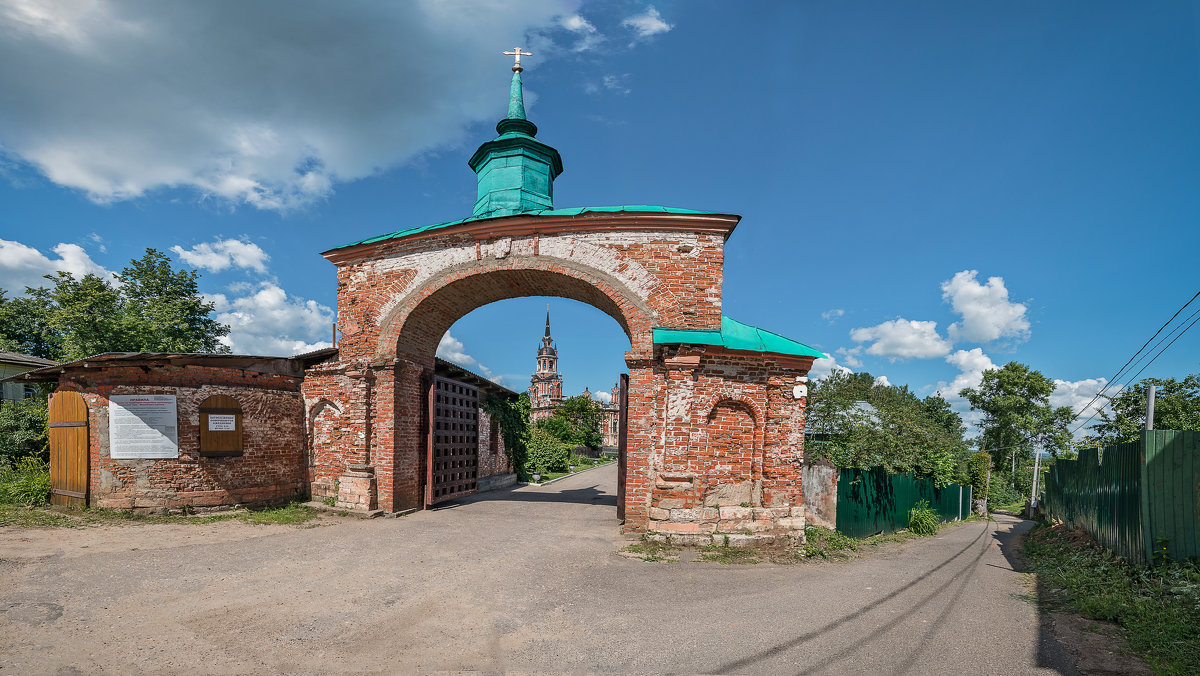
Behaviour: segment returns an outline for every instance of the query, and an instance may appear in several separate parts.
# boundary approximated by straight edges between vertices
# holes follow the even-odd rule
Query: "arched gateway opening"
[[[722,316],[723,248],[740,217],[726,214],[644,206],[552,209],[552,183],[563,167],[557,151],[535,139],[536,127],[525,119],[519,69],[514,68],[508,116],[497,125],[498,137],[480,147],[469,163],[478,175],[479,196],[470,219],[398,231],[330,250],[323,255],[337,266],[339,343],[337,353],[309,367],[304,382],[306,405],[337,405],[342,427],[335,446],[318,447],[334,435],[314,436],[314,481],[370,482],[372,501],[386,511],[423,507],[428,501],[429,398],[438,342],[455,321],[477,308],[500,300],[528,296],[559,296],[590,304],[612,317],[629,337],[625,479],[620,489],[627,529],[667,532],[683,538],[705,539],[721,533],[802,536],[804,522],[801,485],[806,374],[819,351]]]

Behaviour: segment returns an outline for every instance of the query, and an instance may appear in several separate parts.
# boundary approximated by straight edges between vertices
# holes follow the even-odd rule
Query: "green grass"
[[[26,456],[12,463],[0,462],[0,504],[21,506],[46,504],[49,500],[51,485],[49,465],[46,461]]]
[[[760,562],[765,553],[752,548],[736,548],[725,545],[718,545],[714,544],[701,548],[698,561],[726,564],[756,564]]]
[[[643,541],[631,544],[623,548],[622,551],[640,556],[643,561],[651,562],[666,561],[678,561],[680,548],[666,543],[644,540]]]
[[[805,529],[806,540],[803,550],[804,556],[808,558],[835,559],[850,558],[851,554],[859,549],[861,540],[847,536],[832,529],[819,526],[810,526]]]
[[[317,510],[298,503],[292,503],[282,507],[251,509],[237,514],[236,518],[246,523],[258,525],[278,524],[283,525],[297,525],[301,524],[316,525],[307,523],[319,517]]]
[[[940,524],[940,517],[936,511],[930,508],[927,500],[921,500],[909,510],[909,531],[915,534],[924,536],[937,534]]]
[[[80,524],[77,520],[63,514],[40,508],[29,508],[20,505],[0,504],[0,527],[11,526],[25,528],[76,527]]]
[[[223,521],[236,520],[255,525],[317,525],[308,523],[320,517],[317,511],[303,505],[293,503],[283,507],[252,508],[247,510],[213,513],[201,515],[169,515],[136,513],[131,511],[100,508],[73,508],[43,507],[31,508],[13,505],[0,505],[0,526],[14,526],[24,528],[68,527],[75,528],[112,525],[189,524],[208,524]]]
[[[1026,535],[1024,546],[1025,556],[1037,580],[1039,604],[1050,609],[1070,608],[1092,619],[1111,621],[1122,627],[1130,649],[1147,659],[1161,673],[1200,674],[1200,564],[1194,561],[1148,566],[1133,565],[1103,549],[1083,533],[1060,526],[1037,526]]]

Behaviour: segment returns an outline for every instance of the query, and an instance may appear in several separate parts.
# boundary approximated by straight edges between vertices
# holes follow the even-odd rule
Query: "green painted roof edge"
[[[645,212],[705,215],[719,215],[723,212],[701,211],[661,206],[643,205],[627,205],[623,206],[591,207],[581,207],[562,209],[548,209],[480,218],[470,217],[453,221],[402,230],[369,238],[333,248],[330,251],[366,244],[401,238],[416,234],[470,222],[515,216],[571,216],[586,213]]]
[[[687,344],[716,345],[731,349],[823,358],[827,355],[809,346],[768,331],[736,321],[726,316],[722,316],[722,327],[720,331],[706,330],[686,330],[653,328],[653,344]]]

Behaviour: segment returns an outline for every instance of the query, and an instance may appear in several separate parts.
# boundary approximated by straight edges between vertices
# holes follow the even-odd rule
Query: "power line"
[[[1189,306],[1200,297],[1200,292],[1198,292],[1185,303],[1165,322],[1158,329],[1129,359],[1108,381],[1085,406],[1081,408],[1081,412],[1085,411],[1103,397],[1106,391],[1113,386],[1127,367],[1136,360],[1140,362],[1139,356],[1154,339],[1169,325]],[[1071,431],[1072,435],[1080,430],[1098,414],[1102,410],[1107,406],[1107,404],[1096,409],[1090,417],[1081,424]],[[1144,371],[1153,361],[1153,358],[1142,370]],[[1125,389],[1122,384],[1118,391]],[[1167,337],[1174,333],[1173,330]],[[1187,318],[1190,319],[1195,313]],[[1191,324],[1187,328],[1191,329]],[[1142,355],[1143,360],[1146,355]],[[1137,372],[1140,376],[1141,371]],[[1156,355],[1154,359],[1158,359]],[[1188,321],[1185,318],[1184,322]],[[1151,347],[1151,352],[1154,350]],[[1161,350],[1158,355],[1161,355]],[[1179,339],[1177,335],[1176,340]],[[1174,340],[1171,341],[1173,345]],[[1183,335],[1181,332],[1179,335]],[[1171,345],[1169,343],[1167,347]]]

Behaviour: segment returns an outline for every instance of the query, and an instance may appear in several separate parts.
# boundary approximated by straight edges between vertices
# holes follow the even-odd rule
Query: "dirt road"
[[[1018,520],[953,526],[935,538],[888,546],[870,557],[845,563],[733,566],[710,563],[646,563],[613,554],[625,543],[615,522],[615,467],[607,466],[546,486],[488,493],[449,507],[396,519],[344,520],[312,529],[221,522],[205,525],[129,526],[68,530],[0,530],[0,674],[67,673],[403,673],[464,670],[499,671],[674,673],[1073,673],[1062,647],[1042,635],[1034,607],[1017,596],[1028,593],[1006,555]]]

